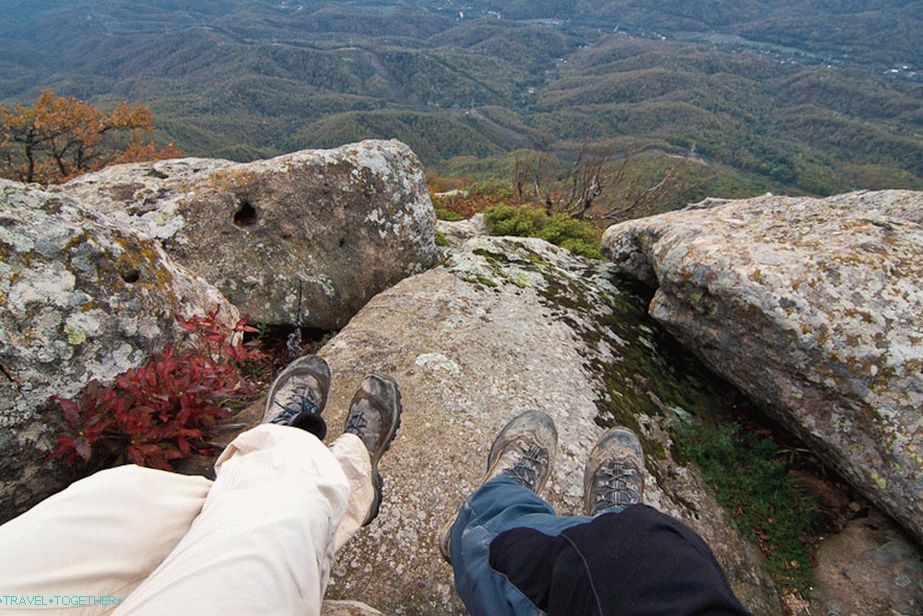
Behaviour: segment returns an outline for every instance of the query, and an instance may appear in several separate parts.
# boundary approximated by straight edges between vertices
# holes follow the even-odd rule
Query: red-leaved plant
[[[252,397],[255,391],[240,372],[247,362],[264,360],[255,342],[243,343],[243,332],[257,332],[243,319],[230,329],[218,323],[215,312],[187,320],[177,316],[180,325],[192,334],[191,350],[179,352],[169,346],[143,366],[132,369],[117,377],[111,385],[105,386],[94,380],[85,388],[78,401],[56,397],[67,426],[65,432],[58,435],[58,447],[51,456],[73,462],[77,457],[87,463],[94,455],[120,463],[126,461],[153,468],[172,470],[173,461],[198,453],[207,453],[209,448],[203,440],[207,431],[220,419],[230,415],[225,406],[228,402]]]

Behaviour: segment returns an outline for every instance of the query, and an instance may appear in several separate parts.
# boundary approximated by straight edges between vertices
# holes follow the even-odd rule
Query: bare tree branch
[[[698,178],[683,173],[676,161],[658,180],[639,191],[635,189],[636,181],[627,179],[630,168],[639,151],[628,151],[614,161],[612,153],[593,153],[585,142],[581,148],[566,177],[555,177],[555,159],[549,151],[534,151],[517,156],[513,174],[513,183],[518,199],[527,199],[530,186],[532,201],[543,206],[548,214],[560,213],[590,221],[608,221],[618,219],[635,212],[648,212],[664,208],[685,198],[688,194],[702,186],[714,176],[710,173]],[[617,204],[600,209],[600,203]]]

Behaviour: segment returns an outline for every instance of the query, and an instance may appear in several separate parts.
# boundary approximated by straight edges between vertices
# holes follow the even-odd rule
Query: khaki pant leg
[[[98,605],[98,597],[126,598],[163,560],[186,534],[202,507],[212,482],[206,479],[128,465],[99,472],[74,484],[0,527],[0,614],[23,614],[24,610],[66,614],[70,616],[95,616],[112,612],[117,605]],[[10,596],[31,598],[46,605],[33,608],[12,606]],[[74,603],[92,603],[73,608]]]
[[[139,586],[117,610],[116,615],[219,614],[224,616],[293,615],[318,615],[334,552],[334,534],[347,511],[350,498],[350,484],[339,461],[323,443],[308,432],[267,423],[241,434],[227,447],[216,464],[217,477],[200,512],[188,532],[160,566]]]
[[[346,512],[335,533],[335,549],[339,550],[353,535],[361,526],[369,512],[374,498],[374,489],[371,478],[371,465],[368,451],[360,438],[352,434],[343,434],[334,441],[329,448],[339,463],[348,480],[350,488],[350,495]]]

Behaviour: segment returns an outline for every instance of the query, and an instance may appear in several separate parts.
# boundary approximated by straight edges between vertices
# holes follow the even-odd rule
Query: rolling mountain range
[[[43,87],[105,104],[125,98],[151,106],[163,140],[173,140],[188,153],[247,160],[307,147],[330,146],[367,137],[397,137],[407,142],[429,165],[442,165],[458,156],[502,158],[515,148],[543,147],[567,156],[587,143],[602,150],[640,149],[662,153],[662,160],[683,155],[722,170],[722,180],[710,192],[751,193],[767,190],[826,194],[854,188],[923,187],[923,2],[902,1],[718,0],[516,1],[382,0],[374,4],[350,1],[176,0],[7,0],[0,11],[0,101],[31,101]]]

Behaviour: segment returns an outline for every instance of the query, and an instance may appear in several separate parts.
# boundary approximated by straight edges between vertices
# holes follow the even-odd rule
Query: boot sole
[[[457,513],[455,513],[440,529],[438,537],[438,545],[441,556],[446,563],[451,564],[451,530],[457,519]]]

